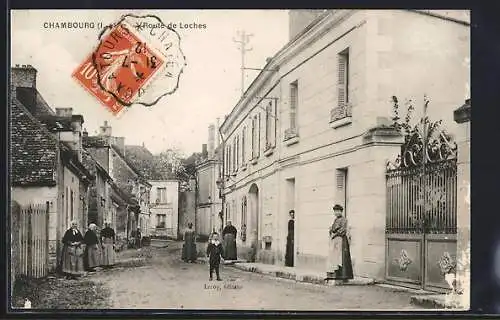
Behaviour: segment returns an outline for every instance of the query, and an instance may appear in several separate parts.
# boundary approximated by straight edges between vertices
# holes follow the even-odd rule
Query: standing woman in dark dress
[[[84,270],[83,259],[84,249],[83,236],[78,229],[76,221],[72,221],[71,226],[65,233],[62,240],[63,244],[62,257],[62,269],[63,273],[68,277],[66,278],[75,279],[84,274]]]
[[[226,260],[237,260],[237,250],[236,243],[237,229],[232,225],[231,221],[227,221],[227,224],[225,228],[224,228],[222,232],[223,242],[223,253],[224,251],[223,258]]]
[[[93,223],[89,224],[89,228],[85,234],[84,239],[85,244],[86,244],[84,256],[84,264],[87,271],[91,272],[95,271],[96,267],[100,266],[100,257],[101,255],[100,250],[100,246],[98,238],[96,232],[97,225]]]
[[[185,229],[184,234],[184,241],[182,255],[182,260],[186,262],[193,263],[195,263],[197,259],[196,237],[196,233],[191,222],[188,223],[188,228]]]
[[[350,279],[353,279],[353,271],[350,252],[349,240],[347,236],[347,221],[343,214],[343,207],[337,204],[333,208],[334,213],[336,218],[329,230],[329,252],[327,262],[327,274],[326,281],[331,280],[346,282]]]
[[[105,226],[101,231],[101,241],[103,249],[102,260],[102,266],[106,268],[112,267],[115,263],[115,253],[114,249],[115,245],[115,231],[110,227],[110,223],[106,221]]]
[[[293,267],[294,265],[294,230],[295,232],[294,225],[294,214],[295,214],[294,210],[290,210],[289,214],[290,218],[288,222],[288,232],[286,245],[285,262],[285,266]]]

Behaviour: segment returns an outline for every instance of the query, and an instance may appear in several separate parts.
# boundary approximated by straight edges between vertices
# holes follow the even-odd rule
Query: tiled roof
[[[89,182],[89,179],[93,177],[93,176],[89,171],[78,158],[78,154],[71,147],[68,142],[63,141],[59,143],[61,153],[61,157],[66,166],[84,182]]]
[[[92,176],[96,176],[99,173],[105,177],[108,181],[112,180],[108,173],[92,156],[87,150],[83,149],[82,154],[82,162],[86,169],[90,172]]]
[[[16,87],[16,97],[31,114],[37,118],[42,115],[55,115],[55,113],[52,109],[43,98],[39,92],[35,88],[25,87]]]
[[[150,185],[147,181],[147,180],[143,175],[133,164],[128,158],[123,155],[123,154],[119,149],[119,148],[113,145],[110,146],[131,169],[138,177],[142,182],[148,185]]]
[[[89,152],[84,149],[82,152],[82,162],[85,167],[91,174],[95,176],[97,172],[96,162],[92,157]]]
[[[48,185],[52,186],[56,184],[57,157],[57,153],[59,149],[55,138],[39,121],[34,118],[18,99],[12,96],[11,103],[11,174],[12,185],[16,186],[25,185]]]
[[[151,159],[153,158],[153,154],[144,146],[132,145],[127,145],[125,146],[126,154],[127,156],[131,155],[135,155],[135,156],[147,159]]]

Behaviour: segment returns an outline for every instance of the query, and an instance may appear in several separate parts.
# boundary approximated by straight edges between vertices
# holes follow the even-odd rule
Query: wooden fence
[[[49,240],[48,236],[49,232],[48,228],[49,226],[49,202],[42,204],[32,204],[25,206],[20,206],[16,204],[12,206],[12,271],[16,277],[23,276],[33,278],[40,278],[48,275],[49,263]]]

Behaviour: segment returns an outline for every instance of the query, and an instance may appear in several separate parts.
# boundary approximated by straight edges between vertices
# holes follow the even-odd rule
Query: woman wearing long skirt
[[[223,229],[222,233],[223,241],[223,258],[226,260],[237,260],[237,256],[236,239],[237,232],[236,227],[232,226],[231,221],[227,221],[227,226]]]
[[[106,221],[105,226],[101,231],[101,242],[103,251],[102,254],[102,266],[105,268],[111,268],[115,263],[115,253],[114,249],[115,245],[115,231],[110,227],[110,223]]]
[[[196,262],[197,258],[196,237],[195,230],[193,230],[193,225],[192,223],[188,223],[188,227],[184,232],[184,241],[182,255],[182,260],[186,262],[190,262],[192,263]]]
[[[81,233],[78,229],[77,221],[72,221],[71,226],[65,233],[62,240],[63,244],[62,255],[62,271],[68,278],[75,279],[79,276],[84,275],[83,253],[84,255],[84,241],[83,237]]]
[[[96,267],[100,266],[101,254],[99,242],[98,238],[96,234],[96,230],[97,226],[93,223],[91,223],[84,237],[84,243],[86,244],[84,256],[84,264],[87,271],[91,272],[95,271]]]
[[[329,252],[327,262],[327,274],[326,281],[331,280],[346,282],[350,279],[353,279],[353,271],[350,253],[349,242],[347,235],[347,221],[343,214],[343,207],[337,204],[332,208],[336,217],[332,225],[329,230]]]

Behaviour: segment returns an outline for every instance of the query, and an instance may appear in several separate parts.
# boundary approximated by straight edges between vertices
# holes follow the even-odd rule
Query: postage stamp
[[[165,95],[172,94],[178,87],[180,75],[185,65],[185,58],[180,47],[180,37],[176,31],[163,23],[160,18],[152,15],[142,16],[129,14],[124,16],[116,23],[106,26],[99,35],[98,44],[93,51],[73,73],[73,77],[86,89],[90,92],[114,114],[119,114],[127,107],[137,104],[147,106],[155,105]],[[159,82],[153,86],[153,82]]]

